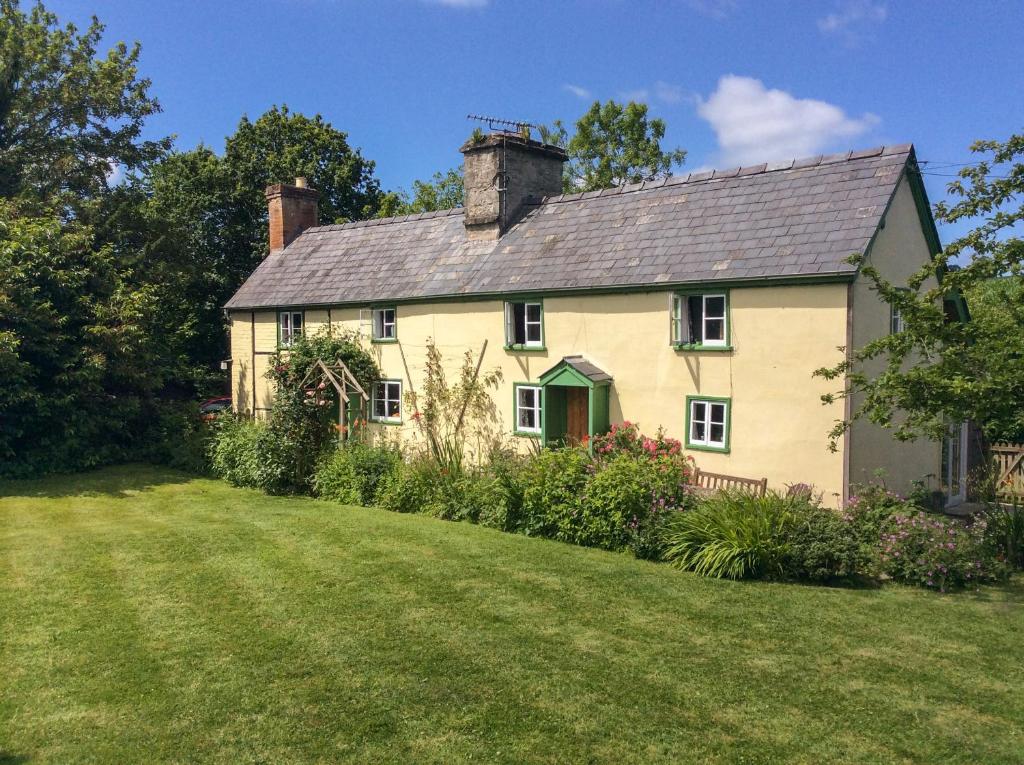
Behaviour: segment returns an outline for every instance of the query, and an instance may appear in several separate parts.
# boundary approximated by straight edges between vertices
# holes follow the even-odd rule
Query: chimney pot
[[[306,178],[295,178],[295,185],[277,184],[266,187],[265,196],[268,204],[270,253],[278,252],[286,247],[305,230],[318,224],[318,204],[319,193],[315,190],[307,187]]]

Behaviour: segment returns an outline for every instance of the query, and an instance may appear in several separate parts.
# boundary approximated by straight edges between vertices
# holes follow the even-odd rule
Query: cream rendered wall
[[[729,292],[732,352],[678,352],[669,345],[670,291],[625,294],[546,297],[543,301],[546,352],[511,352],[504,349],[504,313],[502,300],[397,305],[397,344],[372,344],[385,377],[403,380],[404,391],[421,387],[428,338],[435,340],[448,367],[454,374],[466,349],[478,352],[485,338],[489,342],[482,369],[501,369],[505,381],[493,397],[509,433],[513,427],[513,383],[534,382],[565,355],[581,354],[614,377],[610,403],[611,422],[631,420],[649,434],[662,425],[673,438],[685,439],[686,395],[698,394],[732,398],[730,453],[691,452],[699,466],[708,470],[758,478],[766,475],[774,488],[797,482],[813,483],[828,499],[837,501],[843,489],[843,454],[828,452],[826,435],[833,422],[842,416],[841,404],[822,406],[819,396],[832,386],[811,376],[815,368],[840,361],[847,330],[847,284],[824,284],[800,286],[735,288]],[[369,332],[368,313],[352,308],[331,308],[331,328]],[[257,352],[273,352],[277,334],[264,330],[261,317],[275,318],[275,313],[257,313]],[[327,310],[317,309],[306,311],[307,332],[327,327]],[[411,437],[415,430],[406,413],[404,426],[378,426],[379,431]],[[269,403],[270,389],[257,369],[257,399]],[[236,333],[246,331],[246,321],[232,322],[232,338],[241,347],[248,339],[236,340]],[[530,438],[515,437],[525,447]]]
[[[909,492],[915,479],[939,475],[941,446],[934,441],[899,442],[892,438],[891,431],[864,420],[857,420],[848,435],[847,449],[850,456],[849,479],[851,483],[861,483],[874,479],[876,470],[884,470],[884,478],[889,488],[899,492]],[[907,278],[930,259],[929,249],[922,228],[909,182],[904,178],[900,183],[869,255],[869,262],[888,280],[898,286],[906,283]],[[890,309],[871,288],[868,279],[859,276],[852,286],[853,319],[852,324],[852,346],[858,348],[890,331]],[[865,372],[874,373],[882,371],[885,362],[879,360],[864,367]],[[853,407],[860,405],[860,396],[852,400]],[[930,288],[935,286],[934,278],[924,286]],[[932,487],[937,488],[937,481],[932,480]]]

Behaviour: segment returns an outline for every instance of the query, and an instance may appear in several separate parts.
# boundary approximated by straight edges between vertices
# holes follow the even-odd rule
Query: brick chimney
[[[270,252],[274,253],[286,247],[304,230],[318,224],[318,209],[317,205],[319,194],[316,190],[307,187],[307,182],[305,178],[300,177],[295,179],[295,185],[275,184],[267,187],[265,191],[269,215],[269,236]]]
[[[524,214],[524,203],[531,198],[556,195],[562,193],[562,167],[568,156],[563,149],[534,141],[517,133],[495,132],[476,140],[472,138],[460,148],[464,162],[465,225],[468,237],[472,239],[497,239]]]

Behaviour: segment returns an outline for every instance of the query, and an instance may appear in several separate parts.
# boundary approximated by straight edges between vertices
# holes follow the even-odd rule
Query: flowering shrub
[[[658,430],[653,438],[641,434],[637,425],[628,421],[613,425],[608,433],[594,437],[591,442],[592,450],[596,459],[600,460],[613,458],[621,454],[627,454],[634,457],[645,457],[652,460],[662,457],[674,457],[681,454],[682,446],[680,441],[665,436],[662,427]]]
[[[1008,574],[1006,563],[993,554],[986,542],[987,522],[982,518],[967,526],[958,520],[916,512],[909,515],[895,515],[883,525],[880,541],[880,558],[882,570],[896,581],[943,591],[998,580]]]
[[[867,556],[877,565],[878,541],[883,528],[893,516],[910,514],[917,511],[915,506],[904,498],[880,484],[871,483],[853,486],[853,492],[843,510],[843,520],[849,523]]]

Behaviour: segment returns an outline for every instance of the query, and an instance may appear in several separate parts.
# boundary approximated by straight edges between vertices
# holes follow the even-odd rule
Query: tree
[[[140,141],[143,120],[161,110],[157,101],[149,95],[150,80],[138,77],[139,44],[117,43],[101,60],[96,54],[104,28],[95,17],[86,31],[80,34],[73,24],[60,27],[57,17],[38,3],[26,14],[15,0],[0,0],[0,197],[23,195],[35,200],[66,196],[65,202],[83,200],[103,193],[116,166],[132,172],[159,157],[169,146],[169,140]]]
[[[900,311],[905,330],[873,340],[860,349],[850,349],[846,362],[815,372],[826,379],[846,379],[844,389],[824,397],[825,403],[854,395],[859,403],[849,419],[838,423],[830,434],[833,446],[855,419],[862,418],[893,430],[896,439],[943,438],[951,423],[974,420],[991,440],[1019,432],[1024,419],[1024,312],[1020,280],[1024,273],[1024,241],[1014,234],[1024,215],[1024,133],[1002,142],[978,141],[970,149],[985,158],[963,169],[947,189],[955,201],[935,205],[936,220],[946,223],[981,220],[975,228],[954,241],[902,285],[890,283],[860,256],[852,258],[881,299]],[[977,300],[978,314],[973,321],[958,321],[954,308],[964,298]],[[883,367],[878,374],[868,372],[879,363]],[[960,266],[950,263],[955,259],[966,259]]]
[[[456,208],[462,206],[464,202],[463,169],[460,165],[459,169],[450,169],[444,172],[436,172],[429,181],[417,180],[413,182],[413,195],[411,201],[407,192],[403,190],[388,193],[382,203],[377,217],[389,217]]]
[[[576,123],[576,132],[571,138],[561,121],[555,121],[552,128],[541,127],[542,141],[566,148],[569,158],[566,165],[563,183],[566,192],[590,191],[667,176],[673,168],[683,164],[687,152],[679,148],[665,151],[660,146],[665,133],[665,122],[657,118],[649,119],[647,104],[631,102],[624,106],[612,100],[604,104],[595,101],[591,107]]]

